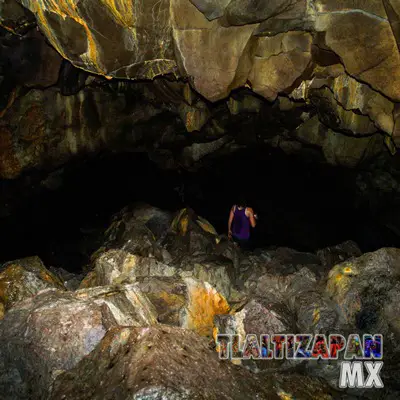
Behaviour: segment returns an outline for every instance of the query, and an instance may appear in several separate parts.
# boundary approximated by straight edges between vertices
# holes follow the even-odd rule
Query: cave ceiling
[[[12,179],[35,168],[53,169],[76,156],[96,153],[105,149],[148,152],[150,158],[165,168],[192,168],[207,157],[233,151],[242,147],[261,143],[278,147],[288,154],[312,151],[331,165],[355,167],[383,152],[395,154],[400,143],[400,6],[397,0],[263,0],[148,0],[0,0],[0,22],[3,28],[0,35],[0,178]]]

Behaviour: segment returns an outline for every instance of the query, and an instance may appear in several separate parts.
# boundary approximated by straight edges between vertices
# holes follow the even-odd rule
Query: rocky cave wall
[[[259,121],[255,134],[242,134],[242,145],[255,140],[269,143],[290,153],[313,149],[331,164],[353,167],[386,150],[384,143],[394,155],[399,132],[398,105],[400,98],[400,58],[398,48],[399,7],[396,1],[314,0],[235,1],[169,0],[140,2],[131,0],[107,1],[56,1],[2,0],[0,4],[0,21],[5,30],[1,35],[2,53],[0,175],[8,180],[34,168],[54,168],[78,154],[87,154],[103,149],[128,148],[144,150],[165,167],[191,166],[210,153],[235,150],[240,129],[238,123],[257,117]],[[163,118],[157,127],[152,123],[143,128],[144,123],[161,114]]]

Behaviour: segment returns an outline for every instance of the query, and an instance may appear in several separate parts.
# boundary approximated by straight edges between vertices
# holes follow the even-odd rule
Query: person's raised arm
[[[256,219],[254,215],[254,212],[252,208],[248,208],[247,210],[249,215],[248,214],[250,221],[250,223],[253,228],[255,228],[256,224]]]
[[[232,236],[232,234],[231,227],[234,216],[234,207],[232,207],[230,213],[228,223],[228,237],[231,238]]]

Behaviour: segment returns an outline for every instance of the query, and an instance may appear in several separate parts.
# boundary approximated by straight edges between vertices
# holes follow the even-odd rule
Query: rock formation
[[[125,398],[128,392],[140,397],[162,393],[169,398],[267,398],[297,395],[305,399],[335,398],[338,385],[340,362],[281,360],[263,361],[245,360],[234,365],[229,361],[218,360],[215,340],[218,334],[238,334],[243,343],[247,334],[308,333],[383,333],[385,338],[385,370],[384,374],[390,393],[396,394],[397,377],[398,337],[399,250],[386,247],[378,251],[361,255],[356,243],[348,242],[312,253],[304,253],[286,248],[259,251],[245,254],[224,241],[205,220],[184,208],[174,216],[159,209],[142,204],[125,208],[115,215],[104,237],[104,244],[93,256],[91,270],[81,283],[81,290],[69,291],[36,259],[21,260],[3,265],[3,280],[8,277],[7,287],[18,288],[19,297],[6,304],[4,317],[0,322],[0,340],[8,345],[0,347],[0,389],[5,399],[74,398]],[[219,242],[216,247],[198,246],[211,238]],[[19,269],[22,276],[33,276],[23,280],[10,273]],[[41,279],[46,281],[52,276],[53,286],[43,286]],[[191,245],[181,245],[185,235]],[[300,381],[297,389],[289,382]],[[168,248],[174,250],[167,258]]]
[[[77,155],[128,145],[147,152],[165,167],[175,167],[180,163],[189,167],[209,154],[225,150],[230,152],[232,139],[226,126],[229,110],[235,114],[246,112],[250,108],[236,103],[237,89],[251,89],[255,110],[260,110],[259,99],[266,109],[273,101],[289,119],[294,112],[297,121],[289,128],[290,138],[278,131],[263,139],[289,153],[302,151],[302,146],[319,146],[328,163],[353,167],[383,151],[383,140],[393,154],[397,140],[397,104],[400,100],[400,59],[398,47],[398,13],[393,1],[372,1],[367,4],[351,1],[303,0],[263,2],[165,0],[148,2],[144,5],[135,1],[99,2],[10,0],[0,4],[0,23],[9,33],[2,33],[3,80],[1,87],[3,117],[0,126],[0,175],[5,178],[15,178],[24,171],[39,167],[51,169]],[[203,133],[190,141],[172,134],[168,142],[180,145],[181,153],[177,160],[164,138],[148,135],[148,145],[143,148],[136,125],[168,110],[180,119],[179,129]],[[137,80],[148,80],[141,105],[132,110],[127,105],[133,98],[125,93],[143,93],[143,84]],[[25,91],[21,88],[54,86],[56,82],[59,89]],[[16,126],[15,118],[24,115],[21,127]],[[172,117],[166,125],[177,127]],[[310,123],[304,111],[314,117]],[[111,95],[106,87],[119,94]],[[132,128],[136,133],[126,135]],[[44,37],[34,29],[36,25]]]
[[[400,143],[400,7],[396,0],[145,0],[0,0],[0,218],[13,216],[20,206],[63,185],[64,168],[74,162],[78,171],[84,158],[108,154],[143,153],[165,171],[196,171],[217,158],[245,148],[264,150],[266,156],[275,150],[357,173],[355,206],[369,210],[389,232],[400,238],[398,208],[400,191],[397,149]],[[0,268],[0,393],[6,400],[132,398],[210,399],[279,398],[329,399],[354,395],[352,390],[336,393],[339,363],[243,362],[241,367],[218,361],[214,339],[217,333],[236,333],[243,339],[247,333],[284,333],[379,332],[385,335],[385,394],[398,398],[399,320],[399,250],[387,246],[364,255],[355,242],[333,243],[317,251],[302,252],[282,246],[244,254],[215,229],[212,224],[187,205],[176,213],[136,203],[114,215],[107,230],[84,250],[92,259],[76,274],[43,262],[37,257],[10,256]],[[307,223],[292,235],[302,235],[304,245],[313,241],[306,215],[300,215]],[[127,184],[141,192],[140,184],[130,179]],[[291,217],[281,211],[279,225]],[[374,232],[370,240],[380,244],[379,233]],[[177,187],[183,205],[185,190]],[[348,195],[344,185],[337,197]]]

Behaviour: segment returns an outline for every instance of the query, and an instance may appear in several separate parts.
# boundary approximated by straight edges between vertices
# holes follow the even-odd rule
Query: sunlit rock
[[[20,301],[27,299],[37,294],[39,291],[50,288],[56,288],[61,290],[65,290],[63,283],[57,276],[45,268],[41,260],[37,257],[30,257],[3,264],[0,268],[0,319],[4,318],[4,313]]]
[[[110,330],[95,350],[72,370],[59,376],[54,386],[51,399],[59,399],[64,396],[78,400],[88,399],[102,399],[109,397],[125,398],[129,396],[136,398],[158,398],[165,397],[180,400],[201,398],[239,400],[246,399],[281,399],[272,390],[270,380],[259,381],[256,376],[229,363],[221,363],[216,353],[210,350],[206,341],[190,331],[166,326],[146,328],[117,328]]]
[[[55,290],[44,291],[32,298],[20,303],[11,310],[0,323],[0,341],[8,344],[0,348],[1,370],[0,386],[1,392],[6,398],[21,399],[33,399],[46,398],[52,382],[58,374],[75,366],[80,360],[94,349],[110,327],[118,325],[131,326],[147,326],[157,323],[153,307],[146,297],[142,295],[138,287],[129,285],[120,287],[105,287],[81,290],[74,293]]]

